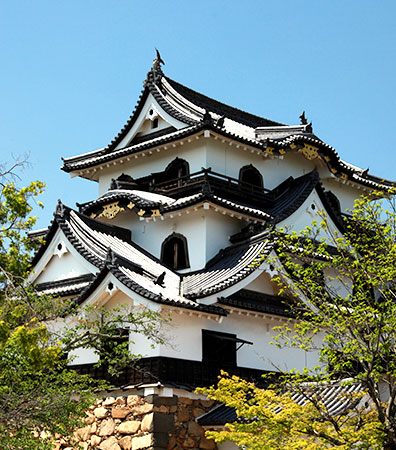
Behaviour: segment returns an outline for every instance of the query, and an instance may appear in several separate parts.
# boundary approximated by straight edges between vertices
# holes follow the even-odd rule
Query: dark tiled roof
[[[218,303],[222,305],[229,306],[241,309],[265,313],[288,317],[294,317],[294,315],[290,309],[290,301],[285,298],[273,295],[243,289],[227,297],[218,297]]]
[[[85,274],[83,275],[64,279],[55,281],[39,283],[35,285],[35,289],[39,292],[46,295],[68,296],[78,294],[93,280],[94,276],[93,274]]]
[[[138,144],[131,145],[117,150],[111,151],[107,149],[103,149],[74,157],[62,159],[64,163],[62,170],[69,172],[77,170],[96,166],[118,158],[126,157],[132,154],[152,148],[159,145],[163,145],[176,140],[190,136],[204,129],[204,124],[198,124],[175,131],[163,136]]]
[[[193,301],[179,297],[174,296],[169,298],[164,295],[167,291],[157,292],[153,292],[152,287],[156,279],[150,274],[146,273],[142,267],[136,265],[114,253],[109,251],[104,266],[89,286],[87,286],[76,301],[81,304],[100,284],[108,273],[112,274],[124,285],[138,294],[155,302],[159,303],[207,313],[224,316],[228,314],[226,310],[219,306],[211,305],[202,305]]]
[[[320,396],[323,407],[323,411],[332,416],[342,414],[356,406],[356,395],[365,391],[364,386],[360,383],[344,384],[344,381],[329,383],[321,385],[316,384],[313,391]],[[199,424],[206,427],[215,426],[223,426],[227,423],[232,423],[238,421],[243,423],[243,418],[238,418],[234,408],[221,404],[196,419]],[[292,399],[298,404],[302,406],[309,402],[310,388],[307,387],[304,394],[304,388],[298,390],[300,392],[291,393]]]
[[[223,426],[227,423],[233,423],[237,421],[238,417],[234,408],[226,406],[225,404],[220,404],[205,414],[202,415],[195,420],[202,426]]]
[[[195,300],[218,292],[237,283],[255,270],[254,262],[266,254],[273,247],[268,240],[269,236],[266,232],[245,243],[231,246],[220,252],[218,256],[208,264],[208,268],[183,277],[163,265],[160,261],[130,240],[130,232],[122,228],[109,225],[89,218],[59,203],[55,213],[54,221],[48,234],[46,243],[42,245],[32,261],[36,264],[50,243],[58,228],[62,230],[68,240],[81,255],[98,269],[99,274],[86,288],[80,298],[86,298],[87,292],[92,292],[104,275],[110,271],[124,285],[143,296],[157,302],[220,314],[227,314],[223,308],[216,306],[207,307],[201,305]],[[164,274],[163,283],[157,283],[157,279]]]
[[[191,274],[184,275],[182,282],[182,291],[184,296],[188,298],[200,298],[209,296],[218,293],[236,284],[245,278],[257,269],[257,263],[263,258],[268,255],[274,246],[270,232],[264,232],[254,238],[242,243],[233,245],[223,250],[208,263],[205,269]]]
[[[206,96],[183,85],[167,77],[165,77],[169,83],[180,95],[182,97],[194,104],[204,109],[214,113],[220,116],[226,116],[226,117],[242,124],[253,128],[278,125],[283,125],[283,124],[261,117],[243,111],[225,104]]]
[[[118,190],[111,190],[107,192],[96,200],[92,201],[82,204],[77,204],[81,213],[88,214],[93,210],[97,208],[110,202],[126,200],[126,203],[132,202],[138,207],[143,209],[158,208],[159,204],[160,203],[149,200],[130,191],[126,190],[116,189]]]
[[[134,111],[122,129],[107,147],[96,151],[70,158],[65,158],[62,169],[68,172],[90,167],[145,150],[154,146],[164,144],[195,133],[204,129],[208,129],[242,143],[264,150],[270,147],[275,153],[291,151],[300,145],[308,144],[317,147],[319,154],[327,163],[329,167],[336,176],[348,175],[351,180],[372,188],[386,189],[395,186],[393,182],[376,177],[341,160],[334,148],[326,144],[306,128],[301,132],[292,131],[297,127],[290,127],[289,133],[284,125],[267,119],[256,116],[229,106],[203,95],[168,78],[160,70],[155,74],[150,70],[145,81],[145,86]],[[157,137],[153,137],[148,141],[116,150],[136,121],[150,92],[161,107],[173,117],[186,124],[186,128]],[[215,119],[221,116],[230,119],[230,123],[248,127],[253,133],[241,133],[237,126],[225,127],[215,125]],[[265,126],[270,129],[267,140],[254,135],[255,128],[260,128],[261,137],[265,136]],[[274,137],[277,125],[282,130],[281,137]]]

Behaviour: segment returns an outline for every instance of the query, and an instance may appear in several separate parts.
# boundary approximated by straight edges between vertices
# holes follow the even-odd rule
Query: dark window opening
[[[215,363],[219,365],[231,365],[236,366],[237,339],[235,334],[223,333],[206,330],[202,330],[202,362]]]
[[[151,128],[154,129],[158,127],[158,118],[156,118],[152,120]]]
[[[264,186],[263,182],[263,178],[260,172],[254,166],[250,164],[250,165],[242,167],[240,170],[239,175],[239,179],[241,182],[250,184],[255,186],[259,188],[263,188]]]
[[[182,177],[187,177],[189,174],[189,166],[188,162],[179,158],[177,158],[169,164],[165,170],[165,179],[170,181],[171,180],[178,180],[178,184],[180,187],[183,183]]]
[[[340,215],[341,213],[341,209],[340,202],[336,195],[332,192],[330,191],[326,191],[325,195],[326,194],[328,201],[335,212]]]
[[[188,255],[187,242],[186,238],[180,234],[174,233],[167,238],[166,238],[162,245],[161,254],[161,261],[165,264],[177,270],[186,268],[190,267]]]

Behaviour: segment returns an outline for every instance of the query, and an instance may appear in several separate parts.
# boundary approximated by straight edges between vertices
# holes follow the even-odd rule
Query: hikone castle
[[[133,112],[121,130],[106,147],[80,155],[64,158],[62,170],[73,176],[83,177],[98,184],[98,197],[74,208],[59,202],[49,229],[31,234],[36,237],[43,236],[45,240],[34,256],[31,280],[40,292],[73,299],[81,306],[96,305],[112,308],[118,305],[142,306],[171,316],[166,343],[153,347],[140,335],[126,335],[132,351],[143,356],[138,366],[124,372],[114,382],[117,388],[90,411],[88,424],[79,434],[84,449],[118,450],[123,449],[235,449],[234,443],[217,445],[204,437],[204,429],[221,426],[230,419],[230,412],[193,392],[197,386],[207,386],[216,382],[220,369],[257,382],[264,371],[299,369],[316,364],[317,355],[297,349],[279,349],[269,343],[276,333],[273,328],[291,318],[287,299],[278,296],[278,287],[271,279],[279,270],[266,256],[276,257],[271,231],[276,227],[299,231],[319,219],[321,211],[327,214],[331,230],[343,233],[343,216],[358,197],[374,190],[388,190],[392,184],[342,160],[334,149],[315,135],[303,112],[296,125],[287,125],[250,114],[207,97],[167,77],[163,71],[159,53],[144,82],[144,87]],[[99,357],[94,351],[80,350],[71,362],[80,372],[105,377],[104,369],[94,367]]]

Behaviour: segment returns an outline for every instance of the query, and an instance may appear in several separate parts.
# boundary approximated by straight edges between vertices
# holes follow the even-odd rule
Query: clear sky
[[[0,107],[1,161],[10,161],[12,156],[30,155],[31,168],[23,172],[23,183],[37,178],[48,183],[42,200],[47,207],[39,213],[38,227],[48,226],[58,197],[69,206],[97,198],[97,183],[71,178],[59,169],[62,156],[72,156],[105,146],[121,129],[133,109],[158,47],[165,62],[164,71],[170,77],[200,92],[236,107],[290,125],[299,123],[298,117],[304,109],[318,136],[337,150],[341,158],[388,179],[396,179],[396,151],[394,137],[396,118],[395,80],[396,76],[396,0],[336,0],[255,0],[200,0],[195,2],[186,0],[117,1],[89,0],[48,1],[0,0]]]

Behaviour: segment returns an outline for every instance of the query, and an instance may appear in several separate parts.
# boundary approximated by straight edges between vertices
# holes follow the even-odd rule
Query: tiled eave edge
[[[203,279],[208,272],[221,270],[219,269],[214,269],[214,261],[219,260],[225,256],[227,252],[232,252],[235,248],[244,246],[248,241],[250,246],[266,241],[264,244],[262,249],[258,249],[256,254],[247,265],[243,265],[237,274],[235,274],[225,280],[221,280],[209,287],[195,288],[189,293],[183,293],[184,297],[188,299],[197,299],[204,300],[207,298],[224,291],[229,288],[237,284],[246,278],[259,268],[256,263],[268,255],[274,247],[275,243],[268,240],[269,232],[267,231],[245,241],[226,248],[223,252],[221,250],[212,260],[213,262],[211,266],[202,270],[186,274],[183,275],[183,279],[194,276],[200,277],[198,276],[202,275]],[[207,283],[211,283],[210,277]]]
[[[225,316],[229,313],[225,309],[219,306],[205,305],[199,304],[189,300],[184,301],[179,301],[166,298],[161,295],[156,294],[141,286],[126,276],[116,265],[108,264],[106,263],[105,265],[92,281],[81,293],[76,299],[76,303],[79,304],[83,303],[98,287],[108,274],[111,274],[127,288],[147,299],[157,303],[171,307],[187,309],[193,311],[219,316]]]
[[[396,186],[396,182],[380,179],[366,174],[367,178],[362,176],[363,172],[355,170],[341,160],[335,149],[322,141],[309,136],[299,135],[290,136],[279,140],[269,139],[258,141],[230,133],[211,123],[202,122],[199,124],[190,126],[156,139],[97,156],[93,153],[88,155],[83,159],[73,158],[65,159],[62,169],[75,175],[94,180],[97,172],[113,165],[121,164],[134,159],[179,146],[196,139],[211,137],[236,148],[270,158],[282,158],[286,153],[296,151],[301,153],[306,159],[314,161],[318,159],[327,165],[333,177],[342,182],[359,186],[363,185],[370,190],[378,189],[386,192]]]
[[[80,294],[83,289],[91,282],[94,276],[93,274],[85,274],[79,276],[48,282],[38,283],[34,286],[35,290],[39,293],[54,295],[59,296],[67,296],[71,295]]]

